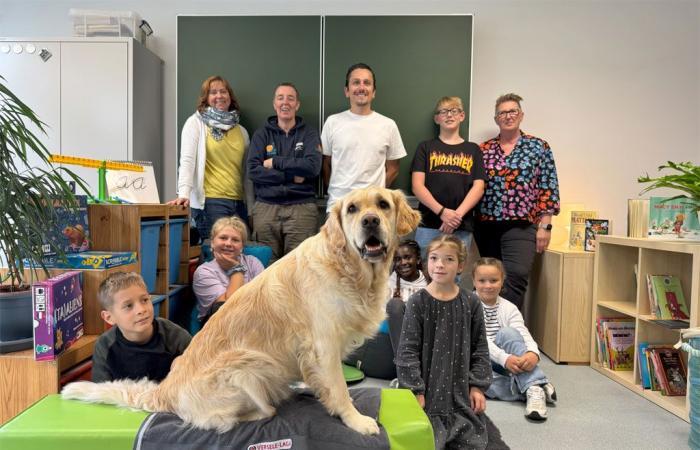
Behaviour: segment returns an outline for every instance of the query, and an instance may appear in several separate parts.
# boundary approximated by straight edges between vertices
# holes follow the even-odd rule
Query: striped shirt
[[[498,322],[498,314],[499,306],[500,302],[496,302],[496,304],[492,306],[487,305],[482,302],[484,314],[485,328],[488,340],[493,341],[501,327]]]

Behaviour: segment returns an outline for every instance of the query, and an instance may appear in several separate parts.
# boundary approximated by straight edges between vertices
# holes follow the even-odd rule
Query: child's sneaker
[[[557,401],[557,397],[555,388],[554,387],[551,383],[548,383],[541,386],[543,389],[545,393],[546,402],[549,404],[553,404]]]
[[[398,378],[392,379],[389,385],[390,388],[395,389],[399,388],[399,383]]]
[[[539,386],[530,386],[526,392],[526,405],[525,416],[530,419],[535,420],[547,420],[547,411],[545,399],[545,393],[543,388]]]

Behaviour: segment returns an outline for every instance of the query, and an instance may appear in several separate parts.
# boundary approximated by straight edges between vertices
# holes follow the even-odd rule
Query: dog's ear
[[[341,249],[345,247],[346,243],[345,235],[342,228],[342,220],[341,216],[342,212],[342,198],[332,206],[325,223],[321,231],[326,237],[326,242],[333,248]]]
[[[420,222],[421,216],[419,212],[411,208],[407,201],[405,196],[401,190],[391,190],[397,210],[397,234],[401,236],[405,235],[416,229]]]

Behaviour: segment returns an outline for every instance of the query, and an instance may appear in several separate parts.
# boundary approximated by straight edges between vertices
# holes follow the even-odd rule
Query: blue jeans
[[[219,218],[224,217],[239,216],[247,225],[248,216],[247,209],[244,201],[219,198],[205,198],[205,209],[192,209],[192,214],[198,231],[203,241],[210,238],[211,227]]]
[[[425,265],[427,262],[427,246],[434,238],[443,234],[439,229],[428,228],[424,227],[418,227],[415,233],[415,241],[420,245],[423,260]],[[471,245],[473,236],[471,232],[462,230],[455,230],[453,234],[463,241],[468,251]]]
[[[546,376],[538,364],[531,372],[524,372],[520,374],[512,374],[504,367],[492,362],[493,374],[493,381],[489,388],[485,394],[488,398],[493,398],[508,401],[524,400],[527,389],[534,385],[542,385],[549,382]],[[512,355],[521,356],[527,352],[527,349],[523,338],[519,332],[513,328],[505,327],[498,332],[495,338],[496,345],[507,353]]]

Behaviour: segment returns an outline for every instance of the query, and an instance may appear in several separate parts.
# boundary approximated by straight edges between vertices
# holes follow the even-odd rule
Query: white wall
[[[614,220],[616,235],[625,233],[626,199],[636,196],[641,189],[635,178],[646,171],[653,172],[665,160],[700,162],[700,4],[699,0],[613,1],[497,0],[471,1],[322,1],[298,0],[236,1],[132,0],[92,1],[68,0],[0,0],[0,36],[31,37],[69,36],[72,32],[68,8],[133,10],[149,21],[155,32],[147,46],[164,60],[164,177],[163,198],[174,198],[176,182],[176,129],[175,104],[176,14],[189,14],[427,14],[473,13],[475,18],[471,128],[471,140],[479,142],[496,134],[492,108],[496,96],[512,90],[524,97],[524,130],[548,140],[556,156],[563,202],[579,202]],[[363,41],[358,29],[358,45],[372,45]]]

